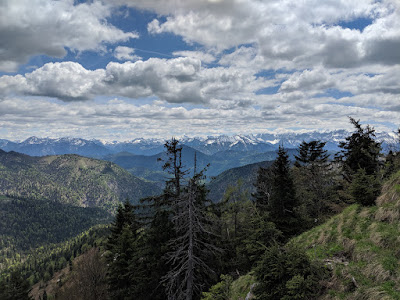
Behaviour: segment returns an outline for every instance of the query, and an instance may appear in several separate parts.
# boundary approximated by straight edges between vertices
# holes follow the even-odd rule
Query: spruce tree
[[[111,234],[106,245],[107,251],[106,257],[108,265],[108,280],[110,296],[115,300],[129,299],[130,290],[131,284],[129,276],[130,276],[130,266],[135,250],[134,246],[137,235],[137,232],[140,226],[136,219],[133,206],[132,206],[127,199],[123,206],[119,206],[114,222],[111,226]]]
[[[339,147],[343,149],[337,156],[337,159],[343,164],[344,174],[350,182],[352,177],[359,169],[364,169],[367,175],[376,175],[379,169],[380,164],[379,160],[381,148],[381,144],[375,140],[375,130],[368,125],[364,127],[360,124],[360,120],[356,120],[350,117],[350,122],[355,126],[355,132],[346,138],[346,141],[340,143]]]
[[[302,217],[306,228],[312,226],[321,221],[324,216],[328,214],[330,210],[331,200],[334,194],[334,172],[331,164],[329,161],[329,155],[324,148],[325,142],[315,141],[307,142],[303,141],[300,145],[298,151],[298,155],[295,155],[296,162],[293,171],[296,188],[297,197],[302,210]]]
[[[289,237],[296,233],[297,228],[296,227],[297,222],[295,209],[297,205],[294,183],[290,171],[290,163],[288,155],[283,146],[279,146],[278,155],[272,166],[271,190],[271,194],[268,205],[268,211],[270,220],[275,223],[277,228],[283,233],[285,237]]]
[[[307,166],[314,167],[319,165],[323,165],[327,163],[329,158],[329,154],[327,152],[324,148],[326,143],[321,141],[313,140],[314,141],[307,142],[303,141],[300,145],[298,151],[298,155],[295,155],[296,162],[295,163],[296,166]]]

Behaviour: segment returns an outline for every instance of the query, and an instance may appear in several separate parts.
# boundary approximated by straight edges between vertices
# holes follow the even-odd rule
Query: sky
[[[0,0],[0,139],[21,140],[31,136],[46,137],[75,137],[111,140],[130,140],[136,138],[168,138],[172,136],[194,136],[272,133],[351,129],[350,116],[372,126],[378,131],[393,131],[400,126],[400,0],[336,0],[137,0],[77,1],[69,0]]]

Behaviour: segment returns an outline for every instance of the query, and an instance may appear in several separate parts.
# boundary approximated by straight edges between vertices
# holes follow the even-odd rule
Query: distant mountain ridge
[[[0,149],[0,195],[36,199],[42,199],[84,207],[99,207],[111,212],[120,203],[126,199],[130,199],[134,204],[144,197],[160,193],[161,189],[153,184],[142,180],[134,176],[122,168],[110,162],[79,156],[74,154],[38,157],[30,156],[14,152],[5,152]]]
[[[14,151],[34,156],[69,154],[75,154],[97,158],[101,158],[107,155],[123,152],[127,152],[139,155],[144,155],[148,156],[157,154],[164,151],[165,139],[149,139],[139,138],[129,141],[120,142],[116,141],[112,142],[107,142],[99,140],[89,140],[78,138],[57,138],[58,139],[31,137],[21,142],[14,142],[0,138],[0,149],[7,151]],[[345,130],[335,130],[337,131],[322,132],[292,133],[272,134],[268,133],[252,135],[237,135],[229,136],[225,135],[204,137],[184,137],[180,138],[181,143],[205,154],[212,155],[222,151],[233,151],[263,153],[276,150],[280,144],[287,148],[297,148],[302,141],[320,140],[327,143],[325,148],[330,151],[339,151],[338,144],[352,133]],[[381,132],[376,134],[378,141],[382,142],[383,146],[385,150],[392,144],[396,143],[396,136],[392,133]]]

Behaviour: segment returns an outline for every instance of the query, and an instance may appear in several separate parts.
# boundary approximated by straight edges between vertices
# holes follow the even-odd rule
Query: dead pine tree
[[[182,190],[175,204],[176,208],[173,210],[177,213],[173,216],[173,222],[176,226],[176,237],[170,243],[172,251],[167,254],[171,268],[164,278],[168,299],[173,300],[188,300],[199,299],[201,294],[208,286],[209,277],[213,275],[213,271],[210,267],[214,255],[218,250],[211,241],[212,236],[210,219],[207,217],[206,192],[205,186],[200,182],[203,177],[202,172],[193,176]]]

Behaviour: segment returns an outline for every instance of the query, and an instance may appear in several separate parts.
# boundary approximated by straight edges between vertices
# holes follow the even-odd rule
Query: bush
[[[293,299],[312,299],[321,294],[323,287],[319,282],[328,277],[329,273],[327,268],[317,262],[311,262],[306,254],[303,250],[292,245],[281,247],[275,244],[267,249],[264,254],[255,271],[258,284],[255,288],[254,292],[257,299],[261,300],[266,299],[282,299],[286,300]]]
[[[374,175],[367,175],[365,169],[359,169],[354,176],[352,182],[350,186],[350,193],[355,202],[360,204],[366,206],[374,205],[376,199],[380,192],[381,187],[379,182]]]
[[[204,300],[229,300],[230,298],[231,291],[230,291],[233,280],[231,276],[227,275],[221,275],[221,281],[216,284],[210,288],[209,292],[204,292],[202,298]]]

